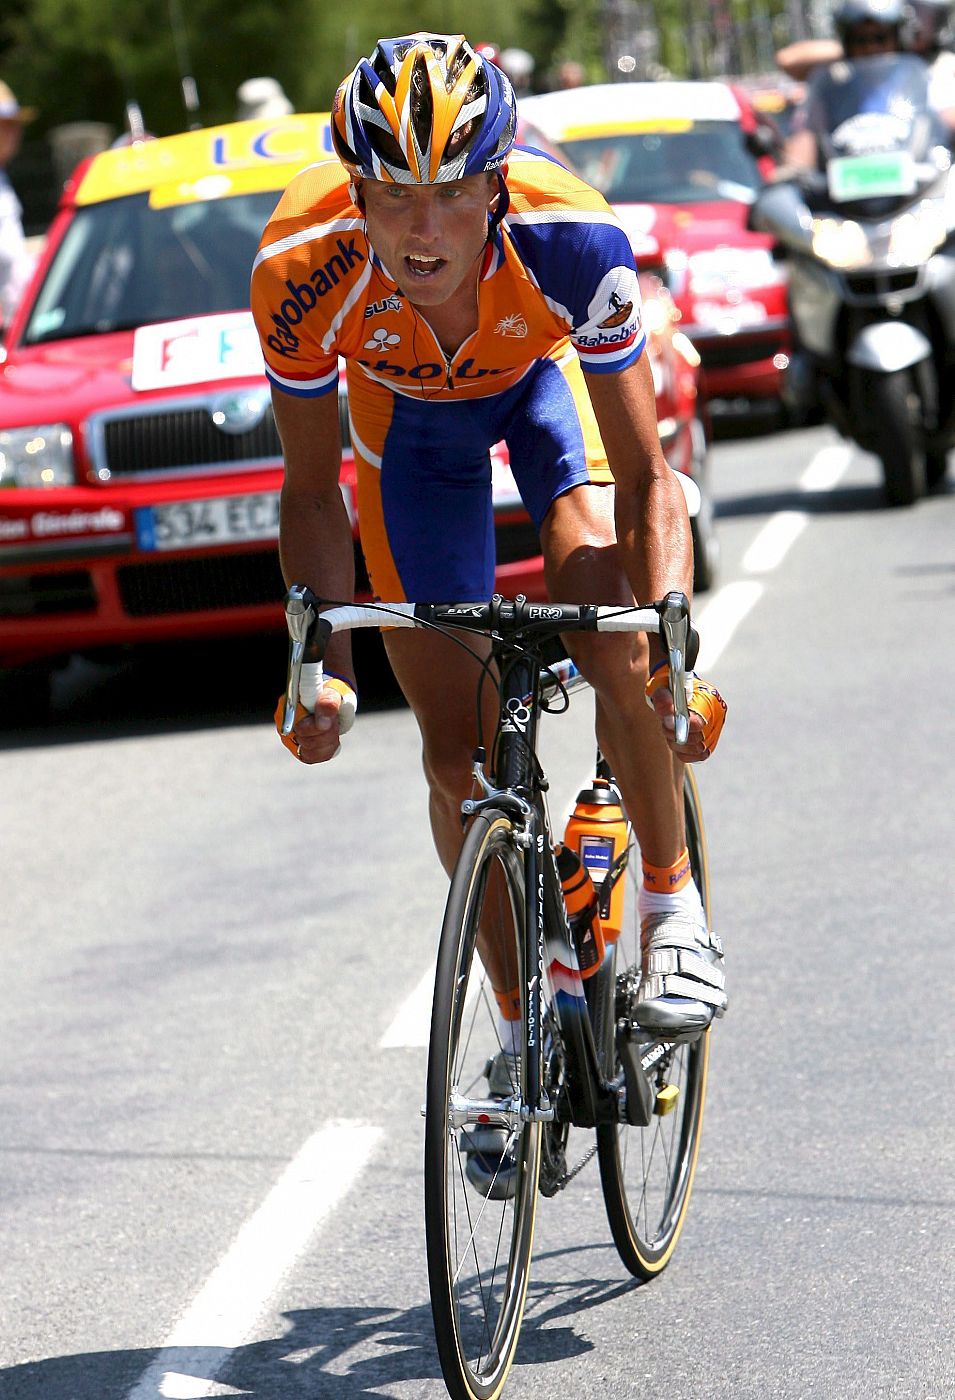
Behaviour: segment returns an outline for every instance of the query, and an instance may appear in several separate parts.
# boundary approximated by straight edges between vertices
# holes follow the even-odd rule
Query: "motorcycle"
[[[765,188],[752,208],[751,225],[776,237],[778,255],[788,258],[790,310],[796,344],[787,376],[786,395],[796,418],[811,405],[819,403],[838,431],[881,459],[887,500],[893,505],[908,505],[944,479],[948,452],[955,442],[955,187],[949,132],[928,103],[928,68],[913,55],[885,54],[832,65],[819,92],[826,130],[816,131],[822,168]]]

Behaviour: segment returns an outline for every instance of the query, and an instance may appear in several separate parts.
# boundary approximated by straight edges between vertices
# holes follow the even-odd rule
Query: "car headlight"
[[[688,261],[689,282],[693,294],[699,296],[717,296],[729,290],[750,291],[783,284],[787,274],[775,263],[770,248],[721,248],[691,254]]]
[[[0,429],[0,487],[16,486],[25,487],[52,487],[72,484],[75,479],[72,432],[66,424],[57,423],[10,429]]]

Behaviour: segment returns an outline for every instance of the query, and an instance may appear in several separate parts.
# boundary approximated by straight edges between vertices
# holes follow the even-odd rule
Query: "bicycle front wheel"
[[[429,1057],[425,1141],[425,1212],[429,1281],[437,1345],[446,1385],[453,1400],[491,1400],[500,1394],[514,1356],[527,1293],[540,1168],[541,1125],[517,1121],[493,1123],[489,1141],[499,1144],[504,1171],[496,1177],[483,1152],[477,1174],[471,1160],[484,1132],[476,1102],[488,1100],[488,1061],[502,1050],[495,996],[478,952],[478,934],[493,941],[526,1001],[528,977],[526,967],[524,865],[509,816],[493,809],[476,816],[467,834],[451,885],[438,954]],[[526,1100],[526,1065],[522,1054],[515,1063],[513,1092]]]
[[[670,1260],[686,1216],[699,1151],[709,1056],[708,1030],[693,1042],[665,1045],[648,1041],[643,1055],[656,1054],[651,1070],[655,1106],[649,1126],[605,1125],[597,1129],[598,1160],[604,1197],[612,1235],[621,1258],[631,1273],[646,1280],[661,1272]],[[641,959],[637,890],[639,882],[639,854],[634,848],[627,868],[624,923],[616,948],[615,979],[616,1019],[629,1017],[629,1003],[639,984]],[[691,768],[685,767],[684,796],[688,848],[694,877],[709,915],[709,880],[705,838],[698,792]],[[614,1053],[613,1073],[621,1072]]]

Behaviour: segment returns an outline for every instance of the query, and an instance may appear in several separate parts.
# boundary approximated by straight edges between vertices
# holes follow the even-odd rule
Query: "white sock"
[[[655,914],[675,912],[684,913],[698,919],[705,924],[706,920],[701,898],[694,881],[692,879],[680,890],[673,893],[664,893],[648,890],[642,882],[638,894],[638,911],[641,922]]]
[[[509,1021],[498,1015],[498,1030],[501,1048],[508,1054],[520,1055],[522,1042],[522,1023],[520,1019]]]

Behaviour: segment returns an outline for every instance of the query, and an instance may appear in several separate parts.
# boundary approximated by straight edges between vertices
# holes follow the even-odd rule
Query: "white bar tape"
[[[599,607],[598,612],[597,630],[601,632],[615,631],[628,632],[643,631],[656,633],[660,631],[660,618],[655,610],[647,609],[624,611],[606,607]]]
[[[322,663],[306,663],[302,666],[299,690],[299,700],[308,712],[313,714],[319,693],[325,684]],[[338,719],[339,733],[344,734],[353,726],[357,710],[357,701],[353,693],[342,696]]]

